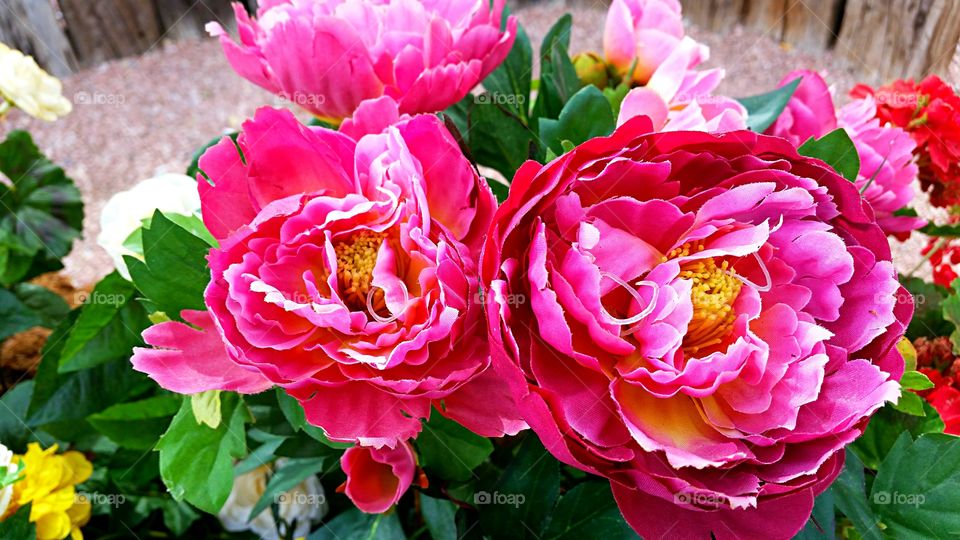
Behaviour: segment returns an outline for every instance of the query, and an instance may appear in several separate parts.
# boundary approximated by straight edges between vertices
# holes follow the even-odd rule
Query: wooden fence
[[[685,0],[683,4],[686,16],[702,27],[716,31],[724,31],[738,24],[766,33],[783,43],[814,52],[832,50],[834,54],[847,58],[865,81],[877,83],[900,77],[919,78],[933,72],[948,75],[953,61],[955,74],[960,76],[960,58],[957,53],[960,36],[960,0]]]
[[[681,0],[687,17],[702,28],[722,32],[741,24],[789,45],[815,52],[829,50],[850,60],[864,81],[878,83],[897,77],[921,77],[931,72],[954,73],[954,84],[960,84],[960,57],[957,46],[960,39],[960,0]],[[43,67],[60,76],[116,58],[141,54],[155,47],[164,40],[203,36],[203,25],[210,20],[233,21],[229,0],[0,0],[0,40],[33,55]],[[257,0],[244,0],[244,5],[253,6]],[[510,0],[514,4],[524,0]]]
[[[0,40],[35,57],[40,64],[58,77],[111,59],[142,54],[157,46],[165,40],[204,36],[204,24],[212,20],[233,21],[230,0],[0,0]]]

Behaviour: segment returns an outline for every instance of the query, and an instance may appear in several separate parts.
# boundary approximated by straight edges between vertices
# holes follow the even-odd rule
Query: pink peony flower
[[[494,365],[513,393],[524,416],[552,454],[567,464],[609,478],[623,515],[646,538],[789,538],[803,526],[812,511],[814,496],[824,490],[842,469],[843,447],[857,438],[872,413],[899,395],[904,362],[895,346],[912,314],[912,304],[897,280],[887,241],[855,187],[820,161],[800,156],[787,141],[742,130],[719,135],[694,132],[650,133],[650,122],[635,118],[607,137],[590,140],[545,166],[530,161],[519,170],[486,240],[481,264]]]
[[[782,113],[777,119],[764,133],[785,138],[798,147],[812,137],[818,137],[837,129],[837,120],[833,100],[829,87],[821,74],[811,70],[798,70],[790,73],[781,80],[779,87],[786,86],[798,78],[802,79],[795,92]]]
[[[607,14],[603,40],[606,61],[622,76],[626,76],[632,64],[637,62],[632,75],[635,83],[645,85],[656,70],[682,42],[685,34],[682,18],[680,2],[676,0],[613,0]],[[710,50],[704,45],[695,44],[694,54],[690,56],[687,68],[691,68],[708,59]]]
[[[137,349],[132,364],[172,391],[188,394],[215,388],[254,393],[276,384],[302,402],[308,421],[322,428],[331,439],[373,446],[393,445],[417,435],[432,406],[481,435],[498,436],[524,428],[504,390],[496,386],[484,337],[475,258],[495,208],[495,199],[436,116],[428,115],[400,118],[394,101],[384,98],[365,104],[343,133],[300,125],[290,112],[263,107],[245,126],[236,144],[226,138],[203,155],[199,164],[213,182],[199,181],[203,220],[220,245],[209,252],[211,279],[204,298],[209,312],[186,312],[182,315],[193,327],[172,321],[149,328],[143,337],[157,349]]]
[[[501,32],[501,15],[505,1],[471,0],[449,2],[438,0],[388,0],[377,2],[358,0],[261,0],[256,19],[251,19],[240,4],[234,4],[240,43],[234,42],[219,23],[209,23],[207,28],[211,35],[219,37],[225,54],[232,67],[244,78],[306,109],[318,117],[336,123],[352,114],[363,100],[386,95],[397,99],[402,113],[432,112],[442,110],[460,100],[502,62],[509,52],[516,34],[516,20],[511,16]]]
[[[914,196],[914,183],[918,176],[918,167],[913,158],[916,144],[907,132],[893,125],[881,126],[876,116],[876,103],[871,96],[853,101],[838,111],[838,126],[843,128],[852,139],[857,149],[861,164],[857,185],[876,213],[878,223],[886,233],[895,235],[904,241],[910,232],[926,225],[926,220],[905,216],[894,216],[895,212],[911,203]]]
[[[724,70],[719,68],[697,72],[688,68],[699,47],[691,38],[685,37],[655,70],[645,85],[631,90],[621,104],[618,120],[618,126],[637,116],[647,116],[652,123],[655,131],[696,131],[719,132],[745,129],[746,109],[734,99],[712,94],[724,76]]]
[[[363,446],[355,446],[347,449],[341,457],[341,466],[347,477],[344,487],[346,494],[359,509],[368,513],[384,513],[396,504],[412,483],[416,466],[415,456],[411,447],[407,442],[402,442],[394,448],[377,449]]]
[[[916,146],[908,133],[893,125],[881,125],[876,118],[876,102],[870,97],[853,101],[836,112],[832,96],[824,78],[816,71],[800,70],[787,75],[781,82],[781,87],[800,77],[804,77],[781,116],[765,133],[785,138],[798,147],[812,137],[819,138],[838,128],[843,128],[854,142],[861,162],[860,172],[856,184],[873,207],[878,223],[885,232],[905,241],[910,232],[925,225],[927,221],[917,218],[893,215],[896,211],[909,204],[913,198],[918,169],[912,155]]]

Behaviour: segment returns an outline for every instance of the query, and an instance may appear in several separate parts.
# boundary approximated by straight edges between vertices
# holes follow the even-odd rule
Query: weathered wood
[[[67,32],[82,68],[88,67],[110,59],[141,54],[158,44],[162,36],[160,23],[157,17],[154,4],[151,0],[59,0],[66,25]]]
[[[70,43],[59,24],[56,11],[50,2],[39,0],[1,0],[0,5],[0,41],[34,57],[39,64],[56,76],[64,76],[75,70],[78,64]]]
[[[861,69],[868,81],[878,83],[901,77],[921,78],[932,71],[946,72],[960,36],[960,5],[954,0],[847,0],[846,12],[837,45],[837,52],[847,57]]]
[[[833,43],[843,1],[839,0],[788,0],[788,5],[784,15],[782,41],[796,47],[815,51],[824,49]]]
[[[702,28],[714,31],[721,31],[728,30],[741,23],[741,16],[748,0],[699,0],[691,2],[684,2],[682,7],[685,16]]]
[[[764,34],[777,41],[783,41],[784,19],[791,0],[747,0],[743,18],[744,24]]]
[[[183,39],[197,39],[207,36],[204,27],[209,21],[216,21],[228,28],[235,26],[232,8],[229,1],[210,1],[198,2],[194,0],[155,0],[156,6],[164,32],[164,39],[178,40]]]

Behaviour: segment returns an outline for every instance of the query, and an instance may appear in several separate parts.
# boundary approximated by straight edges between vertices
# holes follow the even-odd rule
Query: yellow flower
[[[22,478],[14,484],[11,501],[2,518],[8,517],[27,504],[31,504],[29,520],[36,524],[37,540],[63,540],[69,536],[75,540],[83,540],[80,528],[90,520],[91,507],[90,502],[77,495],[75,486],[87,480],[92,473],[92,465],[80,452],[68,451],[58,456],[56,444],[45,450],[35,443],[30,443],[25,455],[14,457],[14,462],[23,463]]]
[[[43,120],[52,121],[72,111],[71,103],[62,94],[62,86],[60,81],[40,68],[32,57],[28,56],[17,50],[0,43],[0,115],[10,103],[30,115]]]

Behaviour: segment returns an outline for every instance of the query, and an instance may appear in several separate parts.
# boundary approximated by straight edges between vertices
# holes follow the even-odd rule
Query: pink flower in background
[[[656,70],[682,42],[685,35],[679,0],[613,0],[607,15],[603,39],[605,59],[622,76],[626,76],[632,64],[636,62],[632,76],[634,83],[645,85]],[[709,58],[709,50],[705,45],[695,44],[694,54],[690,55],[687,68],[692,68]]]
[[[524,428],[505,390],[495,385],[484,334],[483,307],[478,303],[476,257],[497,201],[461,153],[456,142],[434,115],[401,118],[392,99],[384,98],[366,103],[342,132],[302,126],[290,112],[263,107],[244,126],[236,145],[226,138],[202,155],[200,166],[213,182],[199,181],[203,220],[220,245],[208,254],[212,278],[204,296],[209,312],[183,312],[194,328],[172,321],[148,328],[144,339],[157,349],[137,349],[132,363],[166,388],[184,394],[216,389],[256,392],[277,384],[302,403],[308,420],[334,440],[388,447],[415,436],[433,407],[483,436],[498,436]]]
[[[818,72],[810,70],[798,70],[790,73],[781,80],[779,87],[784,87],[798,78],[802,79],[795,92],[782,113],[777,119],[764,133],[785,138],[798,147],[812,137],[819,137],[836,129],[837,121],[833,98],[825,79]]]
[[[685,37],[657,68],[644,86],[632,89],[622,101],[617,124],[622,125],[632,118],[646,115],[651,121],[655,131],[696,131],[719,132],[745,129],[746,109],[734,99],[712,94],[724,76],[724,70],[719,68],[697,72],[688,68],[694,55],[698,54],[698,46],[690,37]]]
[[[799,70],[785,76],[780,85],[785,86],[799,77],[804,77],[781,116],[767,129],[765,133],[785,138],[798,147],[811,138],[820,138],[838,128],[843,128],[855,144],[861,164],[856,184],[873,208],[880,226],[887,233],[903,240],[914,230],[925,225],[926,221],[918,218],[893,215],[896,211],[908,205],[913,199],[918,170],[912,155],[916,146],[908,133],[893,125],[882,125],[876,118],[876,104],[872,97],[855,100],[837,111],[829,88],[823,77],[815,71]]]
[[[240,4],[234,4],[239,33],[239,42],[234,42],[219,23],[209,23],[208,31],[219,38],[228,61],[239,74],[254,83],[304,108],[320,118],[336,123],[351,116],[362,101],[386,95],[396,99],[403,113],[432,112],[442,110],[461,99],[501,63],[509,52],[516,34],[516,20],[511,16],[502,32],[500,24],[505,0],[497,0],[491,8],[489,0],[467,0],[452,2],[437,0],[386,0],[378,3],[361,0],[261,0],[256,19],[251,19]]]
[[[860,160],[860,172],[856,184],[876,212],[878,223],[887,234],[894,234],[904,241],[910,232],[925,225],[926,221],[920,218],[894,215],[896,211],[910,204],[915,194],[915,184],[918,174],[918,167],[913,158],[916,145],[910,135],[900,128],[890,125],[882,126],[876,116],[876,104],[871,95],[851,102],[838,111],[838,125],[846,130],[856,146]]]
[[[870,414],[897,397],[905,362],[895,347],[912,315],[912,305],[897,279],[886,238],[854,186],[819,161],[802,156],[785,140],[741,130],[720,135],[691,132],[651,133],[648,121],[634,118],[606,138],[594,138],[546,165],[528,161],[518,172],[486,240],[481,267],[495,368],[512,391],[525,418],[552,454],[569,465],[609,478],[620,508],[635,530],[646,538],[787,538],[804,526],[816,497],[843,468],[843,448],[861,433]]]
[[[411,446],[406,442],[402,442],[394,448],[377,449],[363,446],[355,446],[347,449],[341,457],[341,467],[347,477],[344,487],[346,494],[359,509],[368,513],[383,513],[395,505],[412,483],[416,467],[416,460]]]

